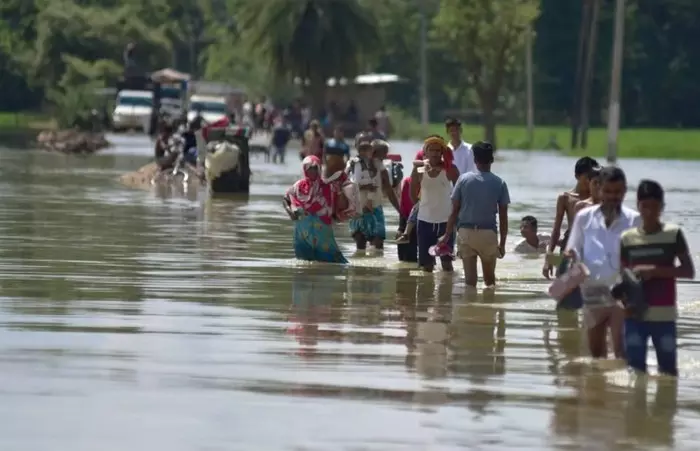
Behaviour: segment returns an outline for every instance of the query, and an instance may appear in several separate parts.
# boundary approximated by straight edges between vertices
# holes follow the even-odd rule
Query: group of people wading
[[[496,261],[504,256],[508,227],[509,192],[506,183],[491,171],[494,150],[489,143],[479,142],[471,146],[461,139],[461,123],[450,118],[445,124],[449,142],[438,136],[429,136],[416,156],[411,174],[399,181],[393,180],[383,162],[390,150],[387,142],[362,132],[355,141],[357,156],[346,161],[347,149],[326,143],[322,156],[326,166],[317,155],[306,156],[302,163],[304,176],[290,188],[284,198],[284,207],[295,223],[294,248],[298,259],[347,263],[336,242],[333,230],[334,222],[349,222],[349,231],[359,251],[370,245],[382,250],[386,236],[384,197],[398,212],[400,220],[397,240],[399,260],[416,262],[425,272],[432,272],[439,257],[443,271],[453,271],[455,240],[464,268],[466,285],[474,287],[477,281],[477,259],[481,260],[484,283],[487,287],[495,284]],[[542,273],[547,278],[564,275],[572,265],[580,263],[586,268],[587,278],[556,304],[559,310],[582,310],[591,357],[607,358],[607,336],[610,331],[615,357],[625,359],[634,370],[646,372],[647,343],[650,337],[655,349],[660,373],[677,375],[676,278],[694,278],[694,267],[687,243],[680,228],[661,220],[664,204],[664,189],[654,180],[641,180],[637,190],[637,211],[623,206],[628,183],[624,172],[617,166],[600,167],[593,158],[585,157],[577,161],[574,171],[577,187],[558,196],[552,236],[537,233],[537,218],[530,216],[522,218],[520,228],[523,240],[514,248],[514,252],[546,254]],[[560,241],[560,231],[566,218],[568,229]]]
[[[660,184],[652,180],[640,180],[637,190],[637,211],[623,205],[627,189],[627,177],[621,168],[614,166],[601,167],[593,158],[585,157],[578,160],[574,169],[576,188],[558,195],[552,234],[548,244],[542,273],[547,279],[566,271],[565,267],[578,262],[584,265],[588,273],[584,281],[571,293],[558,302],[558,310],[582,310],[584,326],[587,332],[589,353],[594,358],[608,358],[607,337],[610,332],[614,356],[625,360],[631,368],[640,372],[646,372],[647,344],[650,338],[655,348],[659,373],[676,376],[678,372],[677,363],[677,335],[676,324],[677,312],[676,279],[683,278],[694,279],[695,270],[683,232],[678,226],[664,222],[662,216],[665,203],[664,191]],[[558,240],[564,218],[569,225],[562,240]],[[563,260],[554,253],[558,246]]]
[[[355,142],[357,156],[347,159],[347,146],[339,145],[339,135],[325,143],[321,161],[318,155],[307,155],[302,162],[303,177],[292,186],[284,197],[284,208],[295,223],[294,245],[296,257],[305,260],[347,263],[335,240],[333,228],[334,222],[348,222],[350,234],[360,252],[370,245],[381,251],[387,236],[384,209],[385,198],[399,214],[400,222],[396,238],[399,260],[417,263],[425,272],[432,272],[438,258],[444,271],[452,272],[455,240],[465,269],[467,285],[476,286],[477,257],[481,259],[485,283],[494,286],[496,261],[504,256],[507,233],[507,210],[510,200],[506,183],[491,171],[495,151],[489,143],[479,142],[472,146],[462,140],[462,125],[457,119],[447,119],[445,126],[449,142],[437,135],[428,136],[413,162],[410,176],[397,180],[384,162],[389,154],[389,144],[370,131],[359,134]]]

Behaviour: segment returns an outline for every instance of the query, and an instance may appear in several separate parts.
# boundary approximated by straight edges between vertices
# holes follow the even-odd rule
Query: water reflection
[[[543,324],[543,343],[549,363],[549,370],[555,377],[555,383],[561,385],[565,378],[561,376],[573,367],[578,367],[579,365],[571,363],[582,355],[588,355],[586,346],[585,331],[579,327],[579,312],[569,310],[561,309],[556,311],[556,323],[547,321]]]
[[[460,303],[455,303],[453,311],[453,338],[452,342],[453,356],[450,367],[452,372],[465,375],[472,382],[482,384],[491,377],[505,375],[506,318],[505,309],[499,307],[495,288],[487,288],[479,293],[475,289],[467,290]]]
[[[350,266],[348,270],[346,291],[347,311],[347,323],[352,326],[353,333],[349,333],[347,338],[354,343],[379,343],[383,340],[380,334],[368,332],[365,328],[378,328],[382,322],[382,308],[385,300],[389,294],[384,292],[384,287],[391,285],[393,273],[369,267]]]
[[[208,198],[203,203],[202,222],[200,226],[200,245],[207,258],[214,261],[218,261],[222,259],[240,257],[249,253],[252,237],[250,229],[243,225],[251,222],[249,217],[251,213],[246,209],[247,203],[246,198]],[[256,250],[256,254],[267,251],[267,246],[259,246]]]
[[[416,297],[415,302],[416,306],[415,369],[417,373],[426,379],[439,379],[447,376],[447,366],[448,326],[450,319],[452,305],[452,289],[453,283],[451,275],[439,273],[435,275],[428,274],[420,278],[416,288]]]
[[[429,275],[396,264],[395,247],[354,260],[349,267],[296,262],[290,248],[292,226],[279,207],[279,194],[298,177],[298,162],[273,166],[254,161],[256,174],[249,198],[158,198],[153,192],[124,189],[113,182],[121,172],[147,162],[117,152],[83,159],[21,151],[0,151],[0,321],[0,423],[4,425],[0,449],[91,449],[99,442],[106,450],[151,448],[190,451],[194,443],[205,449],[287,449],[606,449],[691,448],[697,434],[699,284],[679,284],[679,338],[681,379],[679,386],[651,377],[648,390],[622,372],[587,364],[576,313],[555,314],[537,263],[509,253],[500,263],[498,291],[465,291],[462,277],[437,273]],[[513,153],[497,164],[514,191],[513,215],[531,214],[543,218],[542,228],[549,228],[555,193],[568,187],[573,159],[530,153]],[[691,248],[700,249],[697,190],[692,185],[699,164],[655,164],[653,176],[669,187],[668,216],[686,228]],[[649,163],[623,162],[630,178],[648,176]],[[355,246],[343,227],[337,237],[348,256]],[[398,144],[395,149],[412,159],[414,146]],[[386,210],[390,230],[396,222],[396,213]],[[518,237],[512,232],[509,248]]]
[[[641,377],[628,397],[626,412],[626,420],[625,429],[626,435],[639,444],[674,447],[676,443],[674,439],[675,435],[674,418],[677,412],[678,404],[678,379],[662,378],[656,381],[653,400],[649,403],[648,384],[648,377]]]
[[[571,446],[585,442],[589,449],[619,449],[638,446],[642,444],[669,447],[674,446],[674,417],[677,411],[678,382],[669,378],[655,381],[653,401],[649,402],[648,377],[639,377],[631,386],[622,388],[611,385],[604,373],[594,371],[587,374],[572,375],[568,383],[574,390],[573,396],[561,396],[554,401],[551,427],[561,445]]]
[[[334,329],[322,329],[322,327],[340,320],[339,307],[342,301],[344,283],[342,279],[344,270],[341,265],[326,265],[319,267],[308,267],[295,269],[292,276],[292,303],[289,321],[291,325],[287,331],[295,337],[299,345],[298,354],[308,358],[316,355],[316,349],[319,339],[338,340],[341,335]]]
[[[399,319],[402,323],[405,330],[405,338],[404,343],[406,348],[405,359],[405,365],[409,370],[415,367],[417,324],[417,319],[416,310],[417,304],[416,297],[418,278],[411,275],[410,269],[401,269],[396,273],[395,290],[395,304],[399,314]]]

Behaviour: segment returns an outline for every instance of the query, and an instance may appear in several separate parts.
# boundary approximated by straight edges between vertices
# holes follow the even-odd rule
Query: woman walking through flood
[[[335,215],[336,198],[332,185],[324,182],[321,176],[321,160],[315,156],[306,156],[302,162],[303,177],[290,188],[284,198],[283,205],[291,219],[295,221],[294,238],[295,257],[301,260],[337,263],[348,263],[337,245],[332,226]]]

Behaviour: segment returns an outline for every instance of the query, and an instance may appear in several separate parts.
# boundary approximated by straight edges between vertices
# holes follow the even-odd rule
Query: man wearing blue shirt
[[[333,138],[327,140],[324,146],[324,152],[327,153],[339,154],[348,159],[350,158],[350,147],[347,143],[344,138],[344,132],[341,126],[335,126],[333,133]]]
[[[333,137],[325,142],[324,149],[325,177],[329,177],[339,171],[344,171],[347,162],[350,158],[350,147],[344,139],[344,132],[341,126],[336,126],[333,133]]]
[[[463,261],[466,284],[475,288],[477,281],[477,256],[481,261],[484,282],[487,287],[495,285],[495,270],[497,260],[505,255],[505,245],[508,229],[508,207],[510,200],[507,184],[499,177],[491,172],[491,166],[494,160],[494,150],[491,144],[486,142],[476,142],[472,148],[477,171],[461,174],[455,185],[452,195],[453,209],[447,224],[445,236],[440,239],[447,240],[457,228],[460,255]]]
[[[292,131],[290,126],[285,118],[276,118],[272,129],[271,144],[273,151],[272,160],[274,164],[279,159],[279,163],[284,164],[287,146],[292,137]]]

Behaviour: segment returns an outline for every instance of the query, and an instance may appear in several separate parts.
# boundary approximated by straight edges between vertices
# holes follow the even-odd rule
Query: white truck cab
[[[146,90],[122,90],[117,95],[116,103],[112,118],[113,127],[115,131],[135,129],[142,130],[147,133],[151,114],[153,107],[153,92]]]
[[[199,112],[206,123],[213,123],[227,116],[228,112],[226,97],[220,96],[209,96],[193,95],[190,99],[187,120],[192,121]]]

